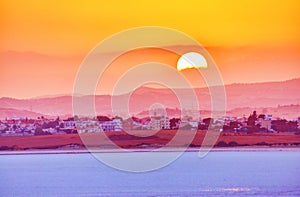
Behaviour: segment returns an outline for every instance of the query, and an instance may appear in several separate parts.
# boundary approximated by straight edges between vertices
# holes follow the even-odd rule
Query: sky
[[[161,26],[175,29],[190,35],[206,48],[218,66],[225,84],[236,83],[249,83],[273,81],[280,81],[300,77],[300,14],[299,10],[300,4],[299,0],[271,1],[252,0],[229,1],[162,1],[158,0],[150,1],[87,1],[35,1],[31,0],[23,1],[0,0],[0,97],[28,98],[47,95],[67,94],[72,93],[74,81],[81,63],[86,55],[100,42],[111,35],[130,28],[144,26]],[[115,79],[120,65],[113,67],[108,75]],[[101,84],[104,88],[98,93],[108,93],[107,85],[111,83],[108,79]],[[146,55],[152,57],[159,54],[150,50]],[[169,59],[170,64],[175,67],[173,59]],[[193,71],[184,71],[187,76]],[[169,73],[163,73],[166,77]]]

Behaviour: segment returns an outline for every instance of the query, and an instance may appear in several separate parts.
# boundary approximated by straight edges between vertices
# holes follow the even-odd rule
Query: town
[[[23,136],[46,135],[72,134],[77,133],[98,132],[102,132],[138,130],[176,130],[180,129],[187,130],[200,130],[205,131],[211,129],[210,124],[218,127],[220,132],[231,132],[235,133],[240,132],[246,133],[263,132],[270,132],[277,133],[284,132],[300,134],[300,117],[293,120],[288,120],[281,118],[275,118],[270,115],[264,114],[257,114],[255,111],[247,117],[226,117],[219,119],[206,118],[197,120],[194,120],[192,117],[186,116],[182,119],[178,118],[170,118],[165,115],[154,115],[150,117],[141,118],[133,117],[125,119],[117,116],[112,118],[105,116],[98,116],[94,118],[79,118],[76,116],[61,120],[58,116],[56,119],[51,119],[43,117],[38,117],[37,119],[21,118],[14,118],[2,120],[0,122],[0,137],[13,136]]]

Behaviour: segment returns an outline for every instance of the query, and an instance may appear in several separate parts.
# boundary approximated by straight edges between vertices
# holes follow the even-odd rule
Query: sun
[[[194,68],[207,68],[207,62],[203,55],[200,54],[196,52],[190,52],[182,55],[179,59],[177,63],[177,70],[180,71],[187,69]]]

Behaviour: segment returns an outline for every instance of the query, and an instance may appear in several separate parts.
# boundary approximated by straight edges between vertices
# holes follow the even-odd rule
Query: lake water
[[[256,152],[211,152],[204,158],[200,159],[195,152],[188,152],[171,164],[161,169],[152,172],[142,173],[132,173],[119,171],[106,166],[97,160],[90,154],[50,154],[28,155],[6,155],[0,156],[0,196],[215,196],[234,195],[241,196],[245,195],[274,196],[300,196],[300,152],[278,151]]]

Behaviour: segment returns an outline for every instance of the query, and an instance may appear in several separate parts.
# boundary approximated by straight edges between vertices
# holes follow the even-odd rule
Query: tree
[[[34,134],[35,135],[50,135],[52,134],[48,132],[44,132],[42,128],[43,127],[36,127]]]
[[[205,125],[209,126],[213,121],[213,119],[211,118],[205,118],[204,120],[203,118],[203,123],[205,123]]]
[[[222,127],[223,131],[224,132],[232,132],[233,130],[233,128],[227,125],[223,125],[223,129]]]
[[[257,115],[256,111],[252,111],[254,112],[248,117],[247,125],[251,127],[254,127],[255,126],[255,122],[257,119]]]
[[[240,123],[237,121],[231,121],[229,125],[233,130],[239,128],[240,127]]]
[[[273,120],[271,123],[271,128],[276,131],[279,132],[285,132],[287,129],[286,125],[287,121],[288,120],[283,119],[281,120]]]
[[[14,132],[17,128],[17,125],[14,124],[12,128],[13,128]]]
[[[170,128],[173,129],[178,129],[179,127],[180,122],[180,118],[174,118],[170,119]]]
[[[109,117],[105,116],[97,116],[98,121],[111,121],[111,119]]]
[[[291,132],[295,132],[299,131],[298,126],[298,122],[296,121],[290,121],[287,123],[288,129],[288,131]]]
[[[295,121],[288,121],[284,119],[280,120],[273,120],[271,123],[271,128],[278,132],[295,132],[299,131],[298,127],[298,123]]]
[[[35,135],[44,135],[44,133],[41,127],[36,127],[34,134]]]

